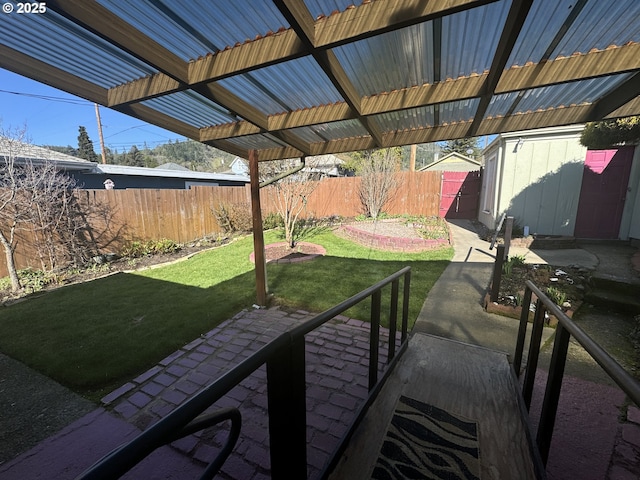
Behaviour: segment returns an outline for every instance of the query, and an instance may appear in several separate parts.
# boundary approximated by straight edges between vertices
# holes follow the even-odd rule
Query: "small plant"
[[[272,212],[267,214],[263,220],[263,230],[269,230],[277,228],[280,228],[284,226],[284,222],[281,216],[278,213]]]
[[[508,259],[508,260],[504,262],[502,266],[502,270],[503,274],[507,277],[511,276],[513,272],[514,262],[510,259]]]
[[[181,249],[180,245],[174,241],[169,239],[162,239],[158,240],[150,240],[145,242],[137,241],[133,241],[123,248],[121,252],[121,256],[131,258],[138,258],[151,255],[175,253]]]
[[[555,287],[551,286],[546,288],[546,292],[547,296],[557,305],[562,306],[567,300],[566,293]]]
[[[515,255],[509,258],[513,262],[514,266],[521,266],[525,265],[526,261],[525,257],[522,255]]]
[[[502,269],[504,276],[510,277],[512,275],[514,267],[521,267],[525,265],[525,257],[521,255],[510,256],[503,264]]]
[[[417,227],[417,230],[421,237],[428,239],[437,239],[448,238],[448,234],[449,234],[446,222],[443,218],[435,216],[430,217],[418,216],[411,216],[406,219],[406,224]]]
[[[514,300],[515,306],[518,307],[522,306],[523,301],[523,297],[521,293],[517,292],[514,298]]]
[[[41,270],[37,270],[28,268],[20,270],[17,272],[24,290],[26,293],[30,293],[40,291],[48,285],[55,282],[55,276]]]

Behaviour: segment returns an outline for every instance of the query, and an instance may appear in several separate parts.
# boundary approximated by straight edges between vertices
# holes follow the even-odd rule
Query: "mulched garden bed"
[[[490,292],[485,296],[485,307],[488,312],[502,315],[513,318],[519,319],[521,312],[521,304],[524,293],[526,280],[530,280],[560,306],[570,318],[582,303],[590,282],[591,271],[585,267],[575,266],[557,267],[549,265],[523,264],[514,266],[509,274],[503,273],[500,285],[497,302],[490,302]],[[553,325],[555,319],[549,318],[548,323]],[[533,311],[529,317],[533,320]],[[533,296],[532,304],[535,300],[535,296]]]

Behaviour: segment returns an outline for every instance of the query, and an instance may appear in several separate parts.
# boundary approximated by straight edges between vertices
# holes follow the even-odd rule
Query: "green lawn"
[[[247,237],[233,243],[168,266],[131,274],[122,273],[82,284],[63,288],[0,310],[0,350],[87,397],[95,399],[150,367],[169,354],[255,302],[255,277],[249,255],[252,250],[252,237]],[[427,293],[448,263],[453,250],[406,255],[371,250],[339,238],[328,231],[306,240],[321,244],[327,249],[327,256],[306,263],[268,265],[269,288],[278,303],[315,312],[323,311],[407,265],[412,265],[412,293],[410,319],[415,319]],[[366,302],[348,312],[351,316],[367,319],[370,303]],[[280,240],[273,231],[264,236],[267,243]]]

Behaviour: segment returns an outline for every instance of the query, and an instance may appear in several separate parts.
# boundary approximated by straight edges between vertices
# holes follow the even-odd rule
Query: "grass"
[[[197,255],[182,262],[133,274],[122,273],[82,284],[63,288],[0,310],[0,351],[26,364],[94,401],[152,366],[169,354],[255,302],[255,275],[248,257],[252,249],[252,237],[247,237],[229,245]],[[426,294],[446,266],[452,254],[451,250],[405,255],[371,250],[339,238],[328,232],[322,232],[308,240],[324,245],[328,256],[307,263],[268,265],[269,286],[279,304],[319,312],[334,305],[407,265],[412,265],[412,297],[410,307],[410,319],[415,320]],[[364,303],[347,313],[357,318],[368,319],[369,302]],[[280,240],[272,231],[264,236],[267,243]]]

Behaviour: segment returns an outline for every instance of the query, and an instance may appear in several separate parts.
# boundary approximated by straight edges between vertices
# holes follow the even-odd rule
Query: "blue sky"
[[[26,135],[29,142],[38,145],[52,145],[77,147],[78,126],[85,126],[97,154],[100,150],[99,136],[94,103],[66,93],[0,68],[0,127],[5,130],[26,127]],[[134,144],[142,148],[145,141],[150,148],[169,141],[184,140],[182,136],[100,106],[100,113],[105,145],[115,151],[129,150]]]

